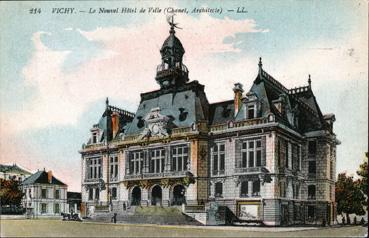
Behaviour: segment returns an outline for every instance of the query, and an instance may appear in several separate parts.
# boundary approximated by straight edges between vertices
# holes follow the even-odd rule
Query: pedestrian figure
[[[364,225],[365,221],[363,217],[362,217],[360,221],[360,224],[363,225]]]
[[[355,215],[354,219],[353,223],[354,221],[354,225],[357,225],[357,217]]]
[[[344,226],[345,222],[345,217],[343,217],[342,219],[342,223]]]
[[[117,217],[117,213],[114,213],[113,217],[112,218],[112,222],[115,223],[116,223]]]

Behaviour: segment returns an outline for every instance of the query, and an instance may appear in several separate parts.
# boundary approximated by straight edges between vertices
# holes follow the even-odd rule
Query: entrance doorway
[[[281,207],[281,225],[283,226],[288,225],[289,220],[288,205],[286,205],[282,204]]]
[[[172,205],[183,205],[181,204],[186,203],[185,194],[185,187],[182,185],[176,185],[173,189],[173,194]]]
[[[162,199],[162,190],[160,186],[159,185],[155,185],[152,189],[151,204],[152,205],[161,205]]]
[[[140,205],[141,199],[141,190],[140,188],[136,186],[132,191],[132,195],[131,204],[132,206],[136,206]]]

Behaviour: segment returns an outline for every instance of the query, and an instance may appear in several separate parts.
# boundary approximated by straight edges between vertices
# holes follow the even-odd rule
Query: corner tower
[[[179,39],[175,36],[175,32],[174,28],[178,28],[174,22],[172,17],[171,21],[168,21],[170,28],[170,34],[163,44],[160,51],[162,61],[160,65],[157,66],[156,80],[161,88],[167,88],[180,86],[184,84],[189,81],[188,76],[188,70],[186,66],[182,62],[185,51]]]

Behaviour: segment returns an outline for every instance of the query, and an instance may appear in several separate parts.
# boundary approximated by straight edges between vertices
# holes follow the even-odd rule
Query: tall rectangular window
[[[101,162],[101,158],[89,158],[91,159],[87,159],[87,170],[86,168],[87,174],[87,179],[97,179],[102,177],[102,171],[101,173],[102,167]]]
[[[41,206],[41,213],[43,214],[47,213],[47,204],[46,203],[42,203]]]
[[[253,198],[254,197],[260,196],[260,180],[255,180],[257,181],[253,181],[252,194]]]
[[[42,189],[41,192],[41,198],[47,198],[47,189]]]
[[[288,141],[285,141],[285,167],[288,168],[289,168],[289,145]]]
[[[309,185],[308,188],[308,199],[315,199],[316,197],[316,186],[314,185]]]
[[[113,200],[116,200],[117,198],[117,188],[115,187],[113,187],[111,191],[111,195]]]
[[[334,173],[333,162],[334,161],[330,160],[330,179],[334,179]]]
[[[130,152],[129,165],[129,173],[132,174],[141,174],[143,167],[143,151],[132,151],[134,152]]]
[[[187,170],[188,158],[189,157],[188,150],[188,145],[179,145],[181,146],[176,146],[172,147],[172,171],[185,171]]]
[[[244,168],[258,167],[262,166],[262,152],[261,139],[250,139],[252,140],[247,140],[242,142],[241,153],[241,167]]]
[[[162,148],[158,148],[150,150],[150,164],[149,169],[150,173],[162,173],[164,170],[165,150]]]
[[[88,198],[89,200],[93,200],[93,189],[91,188],[89,189]]]
[[[225,166],[225,144],[223,143],[219,143],[214,145],[212,152],[213,168],[213,174],[216,175],[220,174],[224,174]]]
[[[316,147],[317,145],[315,140],[313,141],[308,141],[308,154],[311,155],[315,155],[316,153]]]
[[[57,202],[55,205],[54,203],[54,212],[55,214],[59,214],[60,212],[60,206]]]
[[[316,174],[316,161],[309,161],[308,164],[308,173],[312,175]]]
[[[110,177],[113,181],[114,180],[118,179],[118,157],[116,156],[112,156],[114,157],[110,157]]]
[[[60,191],[61,190],[57,189],[56,188],[54,198],[56,199],[60,199]]]
[[[99,188],[96,188],[95,191],[95,199],[98,200],[99,200],[100,191]]]

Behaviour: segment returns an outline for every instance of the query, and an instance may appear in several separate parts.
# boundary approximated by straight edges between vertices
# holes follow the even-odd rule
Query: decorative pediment
[[[146,115],[145,120],[147,122],[147,126],[141,134],[140,139],[147,137],[155,136],[164,137],[169,135],[168,132],[168,123],[170,119],[170,118],[164,115],[160,114],[161,109],[159,107],[155,108],[154,108]]]

